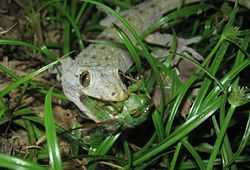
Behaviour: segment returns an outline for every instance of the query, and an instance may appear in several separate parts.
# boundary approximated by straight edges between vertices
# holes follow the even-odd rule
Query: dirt
[[[0,1],[0,39],[24,41],[38,46],[43,44],[45,41],[51,43],[58,43],[62,42],[62,29],[54,29],[59,25],[53,26],[48,26],[48,23],[42,22],[41,17],[46,16],[47,11],[45,10],[35,14],[28,15],[24,8],[26,1],[10,0]],[[29,86],[23,86],[17,90],[16,90],[7,95],[4,102],[8,103],[9,122],[7,124],[6,129],[1,130],[2,134],[0,137],[0,153],[6,153],[15,155],[18,151],[24,155],[30,151],[26,148],[31,146],[29,143],[27,133],[19,127],[12,123],[12,113],[19,108],[26,107],[30,107],[39,115],[43,117],[44,94],[40,94],[35,91]],[[18,77],[26,75],[45,65],[45,59],[39,54],[25,47],[10,45],[0,45],[0,63],[15,73]],[[75,120],[72,112],[68,109],[64,109],[61,105],[57,105],[54,110],[58,124],[67,129],[71,128],[73,119]],[[61,87],[54,76],[47,72],[46,72],[33,79],[41,84],[48,87],[53,86]],[[2,90],[12,82],[12,78],[0,71],[0,90]],[[62,146],[67,154],[69,149],[69,148],[65,142]],[[57,49],[52,52],[59,54]],[[55,100],[55,103],[60,103],[60,100]],[[16,132],[11,129],[18,128]],[[32,17],[36,18],[31,21]]]

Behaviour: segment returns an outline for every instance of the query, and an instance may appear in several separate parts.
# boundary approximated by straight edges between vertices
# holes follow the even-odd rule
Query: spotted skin
[[[133,64],[131,59],[127,51],[122,49],[100,44],[91,44],[81,51],[81,52],[74,60],[69,58],[62,60],[62,76],[61,78],[63,90],[68,99],[76,104],[80,110],[86,114],[89,118],[98,122],[98,120],[94,114],[82,103],[81,99],[85,96],[90,96],[94,98],[106,101],[120,101],[128,99],[128,92],[126,87],[119,75],[119,71],[126,72]],[[142,33],[147,27],[158,19],[164,14],[180,6],[180,0],[148,0],[120,14],[127,19],[132,26],[136,29],[138,33]],[[120,41],[112,24],[114,23],[123,28],[122,24],[112,17],[108,17],[101,22],[106,28],[97,38],[110,40]],[[184,0],[181,5],[200,2],[200,0]],[[81,80],[82,72],[87,73],[86,80]],[[89,84],[84,86],[85,82],[89,82]],[[245,0],[239,2],[245,2]]]

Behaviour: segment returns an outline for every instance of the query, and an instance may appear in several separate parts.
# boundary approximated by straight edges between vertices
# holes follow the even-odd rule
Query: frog
[[[75,59],[67,58],[61,61],[62,66],[61,79],[64,95],[71,101],[89,118],[97,122],[103,121],[90,111],[90,110],[82,101],[85,95],[103,101],[119,102],[127,100],[129,96],[127,88],[120,77],[119,72],[125,73],[133,64],[133,62],[126,50],[101,44],[91,44],[81,51]],[[142,32],[153,22],[169,10],[168,7],[171,3],[176,3],[172,6],[177,6],[178,3],[174,1],[170,1],[167,3],[162,0],[152,0],[139,4],[122,14],[137,30],[138,32]],[[110,22],[109,19],[104,19],[103,23],[107,28],[96,38],[101,39],[106,39],[120,42],[112,23],[122,26],[118,21]],[[164,8],[159,4],[164,4],[166,8]],[[145,8],[149,12],[143,12]]]
[[[130,98],[131,95],[128,90],[120,75],[121,72],[125,74],[130,69],[133,64],[133,61],[126,49],[119,48],[102,44],[90,44],[85,48],[73,59],[69,57],[61,60],[61,83],[65,96],[79,108],[81,112],[85,114],[90,119],[98,123],[104,121],[102,116],[100,116],[83,101],[90,97],[92,100],[96,100],[104,102],[128,102],[133,99]],[[143,2],[121,13],[121,14],[135,29],[138,33],[142,33],[153,23],[159,19],[168,12],[177,8],[181,5],[192,4],[190,3],[200,2],[200,0],[184,0],[181,4],[179,0],[147,0]],[[121,22],[113,17],[107,17],[100,23],[106,27],[97,37],[97,39],[110,40],[117,42],[121,42],[114,26],[115,24],[119,27],[124,28]],[[176,46],[178,52],[188,51],[192,56],[198,60],[202,60],[203,58],[200,54],[188,46],[190,44],[188,40],[177,38],[177,42],[182,42]],[[159,33],[152,33],[148,39],[151,43],[156,43],[163,42],[160,44],[167,45],[171,44],[173,36],[169,34],[164,36],[159,35]],[[112,114],[107,114],[108,119],[114,119],[114,116],[109,116]],[[246,3],[247,1],[242,0],[240,3]],[[199,42],[192,39],[192,43]],[[122,120],[122,118],[117,118],[116,114],[116,120]],[[163,36],[165,40],[161,40]]]

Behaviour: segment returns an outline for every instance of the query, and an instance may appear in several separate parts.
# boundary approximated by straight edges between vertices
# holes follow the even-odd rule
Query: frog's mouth
[[[87,107],[90,113],[90,114],[95,115],[96,119],[95,118],[95,122],[102,122],[107,120],[111,120],[115,119],[116,115],[121,112],[125,101],[129,100],[127,99],[123,101],[106,101],[99,99],[94,98],[90,96],[81,96],[80,99],[83,104]]]

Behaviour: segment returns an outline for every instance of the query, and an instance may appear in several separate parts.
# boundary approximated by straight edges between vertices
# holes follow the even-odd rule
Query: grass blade
[[[176,165],[177,160],[181,149],[182,144],[179,142],[176,147],[174,155],[170,164],[170,170],[174,170]]]
[[[233,106],[231,106],[228,112],[227,116],[226,116],[220,131],[220,133],[219,133],[215,143],[214,146],[213,150],[210,156],[210,158],[208,162],[207,168],[205,169],[209,170],[212,170],[214,165],[213,164],[214,160],[216,159],[217,153],[218,153],[222,142],[228,126],[229,126],[230,121],[233,114],[235,110],[235,107]]]
[[[154,147],[150,150],[146,152],[138,158],[135,159],[133,163],[133,165],[138,165],[162,152],[170,146],[185,136],[190,132],[197,127],[211,116],[219,107],[221,102],[221,98],[217,98],[216,100],[211,101],[209,105],[203,111],[203,112],[198,115],[193,116],[193,117],[188,120],[181,126],[177,129],[167,138],[156,147]]]
[[[187,150],[188,150],[195,160],[199,168],[199,169],[204,170],[205,170],[205,165],[204,165],[202,160],[198,153],[189,142],[185,139],[183,139],[181,143],[184,145]]]
[[[14,72],[4,65],[2,64],[0,64],[0,69],[1,71],[12,79],[14,80],[18,79],[18,77]]]
[[[113,136],[109,136],[96,148],[91,148],[90,151],[89,155],[103,156],[104,155],[109,151],[119,136],[121,134],[117,134]],[[95,170],[96,168],[96,164],[95,163],[93,164],[89,164],[91,165],[87,168],[90,170]],[[95,159],[90,159],[90,161],[94,160]]]
[[[0,39],[0,45],[6,45],[21,46],[28,47],[32,49],[32,50],[36,50],[40,51],[40,47],[39,49],[37,46],[27,42],[16,40],[10,40]]]
[[[141,67],[141,62],[140,57],[137,51],[135,46],[128,36],[123,30],[118,27],[119,26],[114,25],[115,28],[120,38],[127,48],[129,52],[132,55],[130,55],[132,58],[136,66],[138,72],[140,71]]]
[[[9,168],[9,169],[18,170],[16,169],[21,170],[45,170],[47,169],[43,168],[37,164],[27,161],[14,157],[9,156],[5,154],[1,154],[0,152],[0,167]]]
[[[91,154],[93,155],[104,155],[110,150],[114,143],[120,135],[121,134],[115,134],[117,135],[107,137],[96,149],[92,149],[96,151]]]
[[[240,144],[236,152],[234,153],[232,161],[231,159],[227,166],[229,166],[237,160],[237,158],[239,158],[241,154],[247,145],[248,142],[250,137],[250,117],[249,115],[245,131]]]
[[[158,136],[159,140],[160,141],[162,141],[163,140],[165,136],[163,122],[162,117],[158,111],[156,109],[152,115],[152,117],[153,121],[157,136]]]
[[[125,141],[123,145],[123,146],[125,153],[126,156],[128,161],[127,160],[129,167],[130,170],[132,167],[132,156],[131,151],[129,147],[129,145],[127,141]]]
[[[2,97],[9,93],[13,90],[20,86],[21,85],[26,83],[36,76],[37,76],[46,70],[59,62],[59,60],[58,60],[56,61],[55,61],[43,67],[38,70],[31,73],[25,76],[20,78],[14,82],[11,83],[1,91],[0,92],[0,97]]]
[[[52,87],[46,96],[45,101],[44,113],[45,111],[45,125],[47,142],[48,146],[50,161],[51,169],[54,170],[63,170],[62,165],[59,148],[57,141],[56,130],[55,122],[53,117],[52,104]]]

